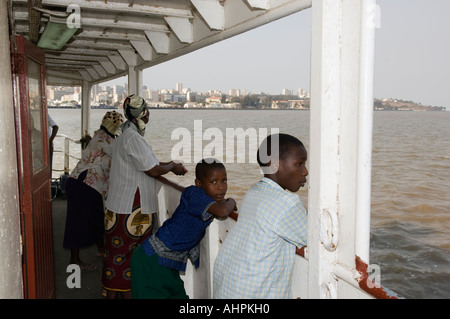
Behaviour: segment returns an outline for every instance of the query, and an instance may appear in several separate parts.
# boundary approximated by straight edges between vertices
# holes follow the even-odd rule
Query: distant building
[[[222,99],[221,97],[216,96],[213,96],[206,98],[205,102],[208,104],[220,104]]]
[[[176,90],[180,93],[182,93],[183,89],[183,84],[178,82],[176,84]]]
[[[293,95],[292,92],[293,94],[292,90],[287,89],[283,89],[282,91],[282,95]]]
[[[290,104],[289,101],[272,101],[271,109],[286,109],[290,108]]]
[[[298,90],[298,97],[303,98],[308,98],[309,96],[308,92],[307,91],[307,90],[300,88]]]
[[[196,102],[186,102],[183,107],[186,108],[199,108],[202,106],[200,105]]]

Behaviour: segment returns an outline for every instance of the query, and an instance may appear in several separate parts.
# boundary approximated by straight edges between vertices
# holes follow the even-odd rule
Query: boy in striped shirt
[[[277,134],[267,137],[262,143],[258,152],[258,162],[264,174],[264,178],[256,184],[246,193],[240,208],[238,221],[226,238],[215,262],[214,271],[214,298],[291,298],[291,285],[296,246],[306,246],[307,234],[307,213],[296,192],[305,184],[308,171],[305,165],[307,158],[307,152],[301,141],[289,134]],[[263,160],[266,153],[268,160]]]

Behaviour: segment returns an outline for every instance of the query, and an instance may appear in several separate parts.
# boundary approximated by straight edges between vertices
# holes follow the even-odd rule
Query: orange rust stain
[[[360,273],[361,277],[358,283],[361,289],[374,297],[378,299],[397,299],[399,298],[387,292],[384,288],[380,286],[375,284],[370,278],[369,280],[369,275],[367,271],[368,270],[368,266],[359,256],[355,256],[356,270]],[[369,282],[371,283],[369,288]]]

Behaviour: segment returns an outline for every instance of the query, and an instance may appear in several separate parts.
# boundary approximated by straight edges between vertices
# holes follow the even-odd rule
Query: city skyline
[[[284,88],[294,90],[301,87],[310,92],[310,59],[311,9],[292,15],[170,61],[165,62],[143,71],[143,84],[150,88],[175,88],[175,84],[179,82],[195,91],[200,92],[215,89],[225,92],[238,88],[255,93],[279,94]],[[444,30],[450,30],[450,21],[445,14],[450,11],[450,1],[446,0],[378,0],[379,14],[379,24],[376,30],[375,67],[374,76],[374,98],[390,98],[414,101],[426,105],[443,106],[450,110],[450,99],[447,90],[449,85],[450,63],[446,60],[450,53],[450,39]],[[121,78],[106,83],[117,81],[127,82]]]
[[[143,86],[142,97],[146,99],[148,103],[162,104],[167,107],[171,105],[187,102],[197,102],[202,105],[219,104],[234,104],[230,107],[236,108],[237,99],[252,95],[262,96],[261,94],[239,89],[231,89],[227,92],[223,92],[218,90],[210,90],[207,92],[199,92],[183,87],[183,83],[177,82],[174,88],[163,88],[153,89]],[[91,90],[91,106],[107,105],[108,106],[119,106],[128,94],[127,87],[127,83],[116,83],[109,85],[104,83],[94,85]],[[48,104],[52,107],[56,107],[61,106],[65,107],[70,106],[74,106],[81,104],[81,87],[53,86],[47,86],[47,96]],[[305,99],[310,97],[308,91],[299,87],[297,90],[283,89],[281,93],[274,95],[274,97],[285,96],[285,98],[269,99],[278,102],[283,102],[282,100],[294,102],[300,99]],[[272,96],[267,93],[266,96]]]

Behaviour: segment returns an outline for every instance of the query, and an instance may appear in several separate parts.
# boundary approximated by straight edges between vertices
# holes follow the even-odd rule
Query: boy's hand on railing
[[[230,215],[233,211],[237,209],[235,200],[232,198],[227,198],[213,204],[209,207],[208,212],[212,214],[215,218],[221,219],[225,219],[230,216]]]

